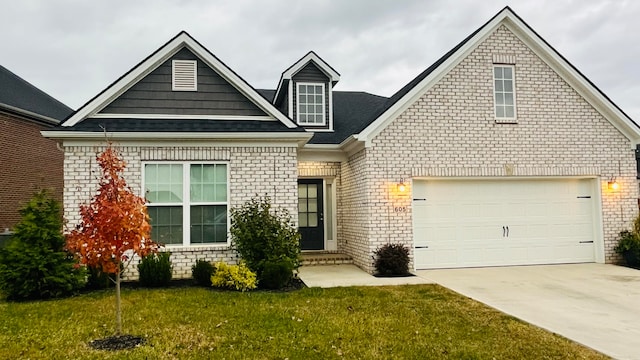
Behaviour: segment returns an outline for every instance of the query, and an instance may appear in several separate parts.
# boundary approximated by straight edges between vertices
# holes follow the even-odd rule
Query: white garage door
[[[582,179],[520,180],[415,180],[413,187],[413,210],[415,261],[416,269],[565,263],[591,262],[595,260],[597,226],[599,222],[595,179]]]

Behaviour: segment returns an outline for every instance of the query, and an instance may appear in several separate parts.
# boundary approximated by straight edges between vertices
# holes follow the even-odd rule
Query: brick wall
[[[130,186],[140,192],[142,188],[141,179],[142,162],[170,160],[179,161],[227,161],[229,165],[230,208],[239,206],[256,195],[271,197],[273,205],[285,208],[292,214],[294,220],[297,224],[297,148],[287,146],[259,147],[203,147],[199,146],[167,147],[130,146],[121,142],[118,147],[128,164],[124,176]],[[99,171],[95,159],[96,154],[105,148],[101,145],[91,146],[75,146],[71,143],[65,143],[65,157],[64,176],[65,180],[64,203],[65,218],[69,221],[69,229],[80,221],[78,210],[80,204],[88,201],[93,195],[97,186]],[[174,269],[174,278],[191,277],[191,267],[197,259],[202,259],[235,263],[238,255],[227,245],[222,245],[206,247],[199,246],[187,247],[168,246],[165,251],[170,251]],[[136,264],[131,265],[125,279],[135,279],[137,275]]]
[[[349,157],[347,161],[342,163],[342,199],[338,213],[342,224],[341,230],[338,234],[338,248],[352,257],[356,265],[368,271],[372,272],[371,259],[370,240],[371,228],[373,223],[370,215],[372,208],[370,201],[371,195],[367,185],[370,180],[370,170],[367,165],[368,150],[361,151]]]
[[[602,211],[606,262],[617,260],[612,250],[618,232],[628,227],[636,215],[638,191],[634,153],[628,140],[507,29],[503,26],[491,35],[431,89],[405,111],[374,139],[364,158],[368,171],[357,178],[368,186],[368,199],[345,193],[345,206],[357,207],[358,202],[366,201],[371,209],[350,220],[354,224],[368,222],[367,230],[360,233],[369,238],[368,257],[379,246],[391,240],[412,245],[411,177],[547,176],[570,176],[593,175],[600,176],[602,191]],[[506,54],[515,58],[515,74],[518,124],[496,124],[493,111],[493,82],[492,73],[494,54]],[[358,165],[351,159],[343,168],[344,191],[355,191],[362,195],[362,189],[347,184]],[[409,180],[406,195],[393,194],[393,185],[402,177]],[[608,179],[613,176],[621,183],[622,190],[614,195],[606,189]],[[394,206],[407,206],[408,213],[393,213]],[[357,235],[346,236],[349,241],[356,241]]]
[[[45,138],[40,135],[40,131],[49,127],[6,113],[0,113],[0,233],[6,228],[12,228],[20,219],[18,212],[37,190],[44,188],[51,189],[55,198],[62,200],[63,158],[63,153],[56,148],[56,142]]]

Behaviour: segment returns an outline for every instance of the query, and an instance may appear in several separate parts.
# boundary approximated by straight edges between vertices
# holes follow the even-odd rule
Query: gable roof
[[[273,100],[274,103],[278,103],[282,98],[287,89],[288,83],[296,73],[303,69],[308,63],[312,63],[321,71],[326,74],[332,84],[334,85],[340,80],[340,74],[319,56],[314,51],[310,51],[305,55],[284,71],[281,75]]]
[[[257,106],[274,119],[283,124],[286,129],[295,129],[299,127],[285,115],[278,110],[243,79],[187,33],[182,31],[154,52],[96,96],[90,100],[61,124],[64,128],[72,127],[98,112],[167,60],[173,55],[185,47],[220,75]]]
[[[552,47],[514,12],[511,8],[507,6],[442,57],[393,95],[366,128],[359,133],[354,135],[354,139],[361,141],[367,144],[400,114],[433,86],[500,26],[504,25],[557,73],[614,126],[631,141],[634,148],[640,141],[640,126],[637,124],[588,79]]]
[[[74,111],[59,101],[47,94],[4,67],[0,65],[0,109],[16,113],[44,123],[53,125],[57,124]]]

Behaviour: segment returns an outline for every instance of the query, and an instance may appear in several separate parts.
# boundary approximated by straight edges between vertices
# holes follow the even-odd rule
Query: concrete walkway
[[[597,350],[616,359],[640,359],[640,271],[612,265],[596,264],[576,264],[570,265],[529,266],[436,270],[428,270],[416,271],[419,276],[430,280],[506,313]]]
[[[304,266],[300,267],[298,277],[309,287],[320,287],[325,288],[351,286],[374,286],[395,285],[418,284],[426,284],[433,283],[433,281],[419,276],[387,278],[378,278],[371,275],[354,265],[323,265],[321,266]]]

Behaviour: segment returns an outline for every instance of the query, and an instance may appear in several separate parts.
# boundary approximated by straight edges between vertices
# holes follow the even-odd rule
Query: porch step
[[[353,259],[348,255],[340,253],[332,252],[310,252],[306,253],[302,253],[302,263],[301,261],[302,266],[334,265],[349,264],[353,264]]]

